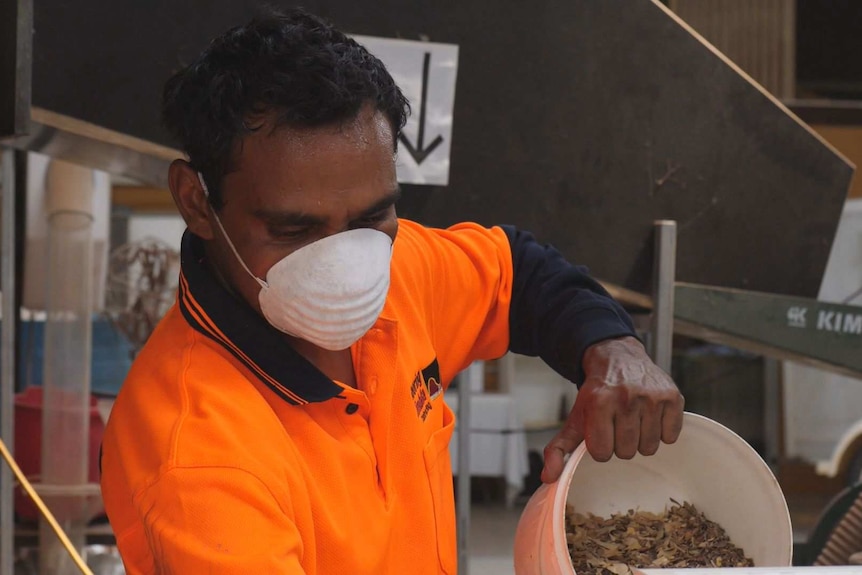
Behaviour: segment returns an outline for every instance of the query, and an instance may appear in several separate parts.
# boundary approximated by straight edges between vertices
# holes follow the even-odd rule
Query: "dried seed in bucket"
[[[566,538],[574,569],[578,575],[625,575],[631,572],[629,566],[639,568],[750,567],[754,564],[740,548],[733,544],[721,526],[707,518],[689,502],[681,504],[671,499],[673,505],[662,514],[631,510],[604,518],[576,513],[569,505],[566,510]]]

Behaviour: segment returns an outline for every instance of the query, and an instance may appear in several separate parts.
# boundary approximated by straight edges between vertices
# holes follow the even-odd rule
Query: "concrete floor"
[[[496,502],[475,503],[471,509],[470,537],[469,542],[470,553],[469,572],[461,575],[514,575],[512,548],[517,525],[523,506],[516,504],[512,509],[507,509],[504,504]]]

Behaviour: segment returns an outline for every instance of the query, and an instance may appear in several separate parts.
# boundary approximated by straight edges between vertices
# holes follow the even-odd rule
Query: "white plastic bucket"
[[[605,517],[632,509],[660,512],[671,504],[670,499],[692,503],[709,518],[723,527],[733,542],[742,548],[758,567],[785,567],[791,565],[793,536],[789,513],[783,494],[768,466],[744,440],[723,425],[702,416],[686,412],[683,430],[677,442],[671,445],[662,444],[655,456],[638,456],[630,460],[613,459],[603,463],[594,462],[583,442],[568,459],[561,476],[555,483],[542,485],[529,500],[521,516],[515,536],[514,557],[516,575],[575,575],[567,549],[564,523],[565,507],[568,501],[579,513],[592,513]]]

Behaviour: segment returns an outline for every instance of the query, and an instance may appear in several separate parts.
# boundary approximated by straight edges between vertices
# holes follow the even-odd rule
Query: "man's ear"
[[[212,240],[214,235],[210,217],[210,207],[197,173],[187,161],[177,159],[169,167],[168,181],[170,190],[176,205],[188,228],[191,232],[205,240]]]

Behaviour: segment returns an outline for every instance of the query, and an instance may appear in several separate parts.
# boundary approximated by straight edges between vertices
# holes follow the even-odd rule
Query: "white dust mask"
[[[261,287],[258,298],[263,315],[272,326],[287,334],[310,342],[322,348],[333,351],[347,349],[371,328],[382,311],[389,290],[392,241],[388,235],[378,230],[365,228],[351,230],[331,235],[300,248],[274,264],[266,274],[266,280],[260,279],[251,272],[238,253],[213,209],[213,215],[228,244],[247,273],[256,280]],[[205,194],[209,194],[203,178],[199,175]]]

